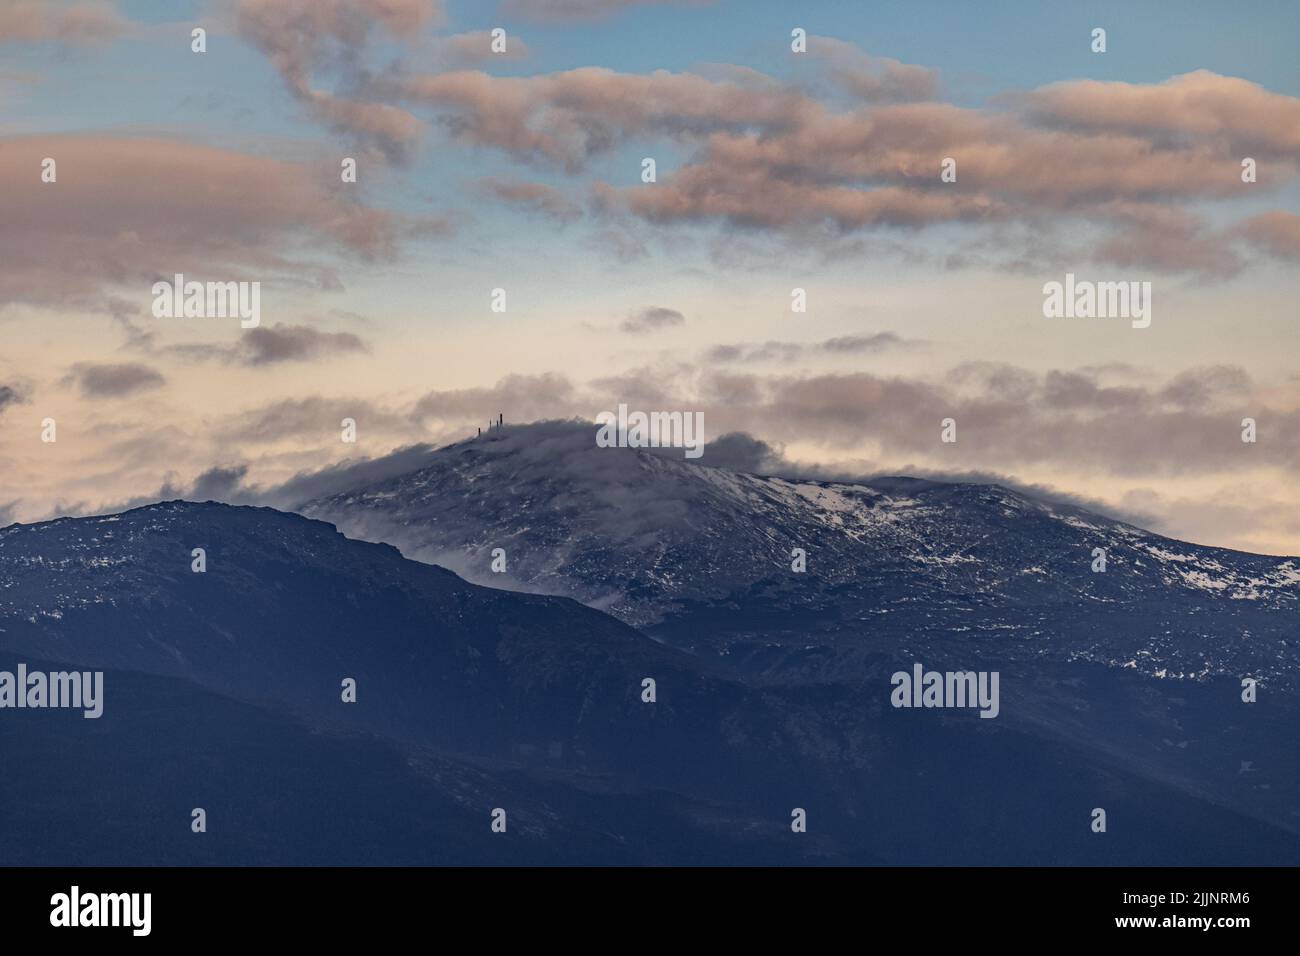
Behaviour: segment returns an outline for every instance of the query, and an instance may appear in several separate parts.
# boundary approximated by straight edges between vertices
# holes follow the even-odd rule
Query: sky
[[[240,486],[265,489],[343,461],[462,439],[499,412],[510,422],[582,417],[618,407],[704,412],[706,439],[744,431],[752,469],[818,475],[908,474],[995,481],[1067,495],[1176,538],[1251,551],[1300,555],[1300,176],[1300,5],[1192,3],[785,3],[762,0],[179,0],[5,0],[0,22],[0,522],[114,510],[129,502]],[[224,317],[155,317],[153,284],[180,273],[197,282],[259,282],[259,326]],[[1070,274],[1082,281],[1150,283],[1150,320],[1044,316],[1044,286]],[[356,442],[342,441],[342,419],[356,420]],[[807,311],[792,310],[792,289],[804,289]]]

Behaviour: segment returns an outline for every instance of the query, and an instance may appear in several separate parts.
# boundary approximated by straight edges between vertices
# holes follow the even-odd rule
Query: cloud
[[[443,69],[464,69],[488,62],[507,61],[517,62],[528,59],[530,51],[522,37],[506,35],[504,51],[497,53],[492,48],[493,37],[490,31],[484,30],[436,38],[427,43],[427,49]]]
[[[1117,224],[1114,232],[1096,244],[1092,255],[1096,261],[1125,268],[1140,268],[1170,273],[1189,272],[1204,278],[1227,278],[1240,271],[1243,262],[1229,242],[1230,236],[1209,230],[1192,215],[1182,210],[1148,203],[1113,203],[1099,208],[1098,214]]]
[[[474,426],[504,412],[508,427],[483,434],[528,445],[528,456],[574,458],[557,463],[560,473],[586,482],[588,466],[619,469],[629,465],[591,458],[591,424],[520,430],[509,423],[550,419],[590,419],[623,400],[637,409],[703,411],[709,437],[702,464],[766,474],[825,480],[878,480],[891,475],[998,484],[1152,526],[1149,516],[1161,517],[1160,530],[1187,538],[1223,543],[1275,552],[1288,547],[1258,507],[1252,512],[1259,521],[1220,537],[1224,525],[1211,517],[1217,500],[1196,495],[1215,476],[1255,497],[1300,467],[1300,428],[1283,390],[1257,384],[1239,367],[1224,365],[1190,368],[1160,381],[1147,370],[1119,366],[1083,367],[1036,372],[1007,363],[971,362],[925,377],[880,376],[862,372],[819,374],[742,374],[676,362],[579,384],[560,374],[506,376],[491,387],[430,391],[407,407],[385,406],[360,399],[310,398],[274,402],[206,424],[203,433],[218,468],[204,467],[192,483],[166,482],[160,496],[197,495],[291,509],[311,498],[419,468],[437,444],[474,434]],[[131,462],[136,475],[166,447],[194,461],[184,435],[131,436],[104,451],[104,461]],[[354,417],[367,444],[396,440],[394,455],[316,467],[324,448],[337,445],[340,422]],[[1196,505],[1163,506],[1123,497],[1128,491],[1177,478],[1189,480],[1168,486]],[[248,476],[272,463],[274,475],[296,461],[297,472],[287,481],[250,485]],[[1248,413],[1260,423],[1260,442],[1251,446],[1240,441],[1240,419]],[[1056,490],[1067,483],[1077,490],[1106,488],[1107,505]],[[940,442],[941,421],[952,416],[959,426],[955,445]],[[233,446],[245,460],[232,463],[220,455]]]
[[[0,42],[54,42],[78,46],[85,46],[110,41],[125,32],[127,24],[111,4],[102,0],[7,0],[0,8]]]
[[[1223,365],[1217,365],[1180,372],[1155,393],[1157,400],[1182,409],[1198,409],[1213,406],[1222,407],[1249,401],[1254,385],[1248,373],[1239,367]]]
[[[310,326],[277,323],[271,326],[261,326],[241,332],[238,344],[232,346],[190,345],[173,346],[167,351],[194,359],[216,359],[230,363],[254,367],[293,361],[302,361],[356,352],[369,352],[369,345],[355,334],[344,332],[333,333],[320,331]]]
[[[344,332],[323,332],[310,326],[278,323],[271,326],[259,326],[242,332],[236,345],[186,344],[169,346],[160,351],[195,361],[213,360],[250,367],[258,367],[286,362],[311,360],[343,354],[371,351],[369,345],[356,334]]]
[[[869,484],[879,487],[888,486],[899,478],[947,483],[998,486],[1049,504],[1079,509],[1136,525],[1143,528],[1150,528],[1156,519],[1152,512],[1136,504],[1119,504],[1094,497],[1073,493],[1045,483],[1023,481],[1011,475],[995,471],[942,469],[916,464],[905,464],[884,470],[865,469],[849,464],[830,462],[792,462],[781,458],[767,465],[774,470],[761,472],[796,479]]]
[[[1279,259],[1290,261],[1300,260],[1300,215],[1283,211],[1272,211],[1252,217],[1239,225],[1238,233],[1252,243]]]
[[[1253,154],[1278,157],[1293,162],[1300,151],[1300,99],[1271,92],[1248,80],[1198,70],[1154,84],[1134,84],[1116,81],[1075,80],[1057,83],[1014,97],[1033,122],[1054,127],[1138,137],[1167,146],[1179,141],[1230,144],[1236,159]]]
[[[502,13],[539,22],[566,22],[599,20],[618,12],[640,6],[704,6],[712,4],[717,0],[507,0],[502,6]]]
[[[333,128],[354,135],[361,143],[374,146],[390,161],[405,162],[425,127],[423,122],[405,110],[361,93],[365,82],[364,52],[376,30],[399,42],[411,39],[422,29],[441,22],[446,14],[441,0],[238,0],[236,7],[236,29],[239,35],[268,57],[293,96],[303,103],[312,115]],[[340,87],[357,91],[341,96],[313,85],[318,73],[332,76]]]
[[[231,496],[237,493],[247,473],[247,466],[213,467],[201,473],[195,480],[191,488],[184,496],[192,500],[211,500],[226,501]]]
[[[682,313],[672,309],[660,307],[647,307],[631,315],[619,325],[620,331],[636,334],[648,332],[683,324],[687,321]]]
[[[819,60],[833,83],[860,101],[875,103],[903,102],[934,99],[937,95],[939,84],[937,71],[921,66],[906,64],[892,58],[869,55],[852,44],[835,38],[810,36],[808,40],[808,55]]]
[[[408,416],[361,398],[308,396],[303,398],[278,400],[228,417],[213,429],[213,436],[223,442],[235,442],[242,446],[269,445],[300,440],[317,449],[327,441],[338,442],[341,434],[342,422],[346,417],[355,420],[359,434],[386,433],[400,434],[414,430]]]
[[[789,467],[780,449],[762,440],[743,432],[730,432],[708,441],[702,461],[709,466],[723,468],[733,471],[756,474],[776,474]],[[666,454],[672,450],[660,449]]]
[[[545,216],[559,222],[573,221],[581,216],[581,209],[559,190],[546,184],[499,178],[482,178],[477,183],[478,190],[505,202]]]
[[[77,363],[64,379],[65,383],[76,383],[85,398],[113,398],[122,397],[162,387],[166,382],[165,377],[158,371],[144,364],[127,362],[129,363]]]
[[[794,361],[804,354],[805,346],[799,343],[772,341],[760,344],[744,345],[737,344],[713,346],[704,353],[705,361],[713,363],[736,363],[749,362]]]
[[[9,385],[0,385],[0,416],[10,407],[19,404],[24,404],[26,399],[22,392],[16,387]]]
[[[1204,542],[1231,542],[1230,547],[1253,552],[1297,555],[1300,551],[1292,543],[1288,551],[1279,550],[1279,542],[1293,542],[1300,537],[1300,523],[1294,501],[1276,495],[1276,488],[1268,483],[1235,481],[1202,497],[1179,494],[1176,489],[1139,487],[1128,490],[1120,499],[1119,507],[1137,511],[1138,519],[1127,519],[1142,527],[1185,540]]]
[[[869,335],[851,335],[832,338],[819,343],[808,344],[776,341],[753,344],[718,345],[707,350],[704,355],[705,360],[712,363],[791,362],[811,354],[844,355],[876,354],[892,349],[912,347],[920,343],[910,340],[906,340],[892,332],[882,332]]]
[[[1186,371],[1160,389],[1136,383],[1104,387],[1075,372],[1032,373],[1015,367],[985,376],[983,382],[951,375],[946,382],[880,377],[864,373],[771,378],[764,383],[762,403],[746,411],[764,424],[765,438],[812,441],[846,449],[871,441],[888,460],[916,457],[959,459],[966,468],[1001,471],[1052,466],[1079,474],[1170,476],[1222,473],[1265,467],[1292,469],[1300,465],[1300,426],[1286,409],[1270,406],[1252,392],[1243,396],[1244,372],[1215,368]],[[1240,442],[1242,407],[1269,427],[1269,443],[1252,446]],[[939,422],[950,417],[958,422],[959,441],[946,449],[939,444]],[[1008,392],[990,384],[1000,379],[1021,382]]]
[[[724,186],[727,167],[738,171],[737,183],[703,212],[756,221],[789,222],[796,218],[790,197],[811,197],[819,208],[843,204],[845,221],[871,221],[866,212],[878,207],[901,221],[951,218],[958,197],[987,209],[1012,202],[1051,209],[1069,209],[1105,201],[1239,196],[1238,156],[1216,126],[1191,124],[1176,138],[1157,125],[1145,129],[1049,128],[1050,112],[1030,95],[1007,102],[1024,107],[1025,113],[963,108],[940,102],[893,102],[836,112],[804,92],[752,71],[723,70],[717,78],[662,71],[641,75],[590,67],[524,77],[496,77],[472,71],[405,77],[392,85],[391,96],[442,110],[452,134],[470,143],[503,149],[523,161],[547,160],[575,172],[591,157],[637,137],[671,135],[701,150],[654,190],[636,188],[626,192],[667,196],[653,209],[685,218],[694,207],[685,200],[707,198],[706,186]],[[1247,87],[1254,106],[1238,124],[1262,131],[1290,121],[1300,101],[1233,78],[1204,73],[1194,75],[1197,89],[1229,98]],[[1289,150],[1275,165],[1279,179],[1296,175],[1296,154],[1289,134],[1260,133]],[[876,66],[894,63],[828,40],[832,59]],[[1139,84],[1109,84],[1096,96],[1121,98],[1156,88]],[[957,158],[960,188],[939,182],[939,160]],[[752,187],[762,182],[782,190],[785,213],[776,216],[772,202]],[[917,97],[930,93],[931,72],[916,68],[925,80],[909,92]],[[902,198],[930,208],[910,216],[896,208]],[[742,215],[744,195],[760,206]]]
[[[911,343],[904,340],[893,332],[882,332],[869,335],[852,335],[833,338],[821,343],[821,349],[828,352],[846,354],[874,353],[897,347],[903,347]]]
[[[340,493],[351,488],[372,484],[416,470],[426,465],[435,449],[433,445],[422,443],[404,447],[377,458],[343,462],[317,470],[303,471],[283,483],[261,490],[257,494],[258,502],[291,509],[316,498]]]
[[[1210,228],[1192,209],[1200,200],[1240,198],[1239,163],[1245,149],[1269,161],[1270,183],[1282,183],[1300,174],[1300,100],[1237,78],[1201,70],[1154,83],[1070,81],[1006,95],[982,108],[963,108],[940,101],[937,71],[869,53],[835,38],[812,37],[808,59],[843,97],[818,97],[815,90],[737,66],[710,67],[699,73],[625,73],[594,66],[528,76],[494,76],[477,69],[421,73],[403,60],[381,70],[363,66],[372,32],[401,39],[385,0],[352,5],[326,0],[299,22],[270,0],[241,0],[246,34],[271,58],[296,94],[330,121],[379,143],[391,159],[401,160],[420,133],[427,111],[457,142],[504,151],[523,165],[549,165],[576,175],[594,158],[636,141],[670,142],[682,161],[661,171],[653,188],[591,183],[593,207],[606,221],[598,243],[624,259],[639,255],[645,244],[617,222],[629,218],[666,227],[714,223],[737,233],[768,233],[800,247],[845,251],[846,236],[961,224],[984,235],[1007,223],[1026,227],[1015,244],[985,243],[990,266],[1013,269],[1054,255],[1088,263],[1223,280],[1244,268],[1238,245],[1248,240],[1285,255],[1287,228],[1258,223],[1243,231]],[[578,213],[548,186],[499,183],[485,187],[501,198],[565,221]],[[517,0],[506,11],[549,19],[590,18],[632,5],[604,0],[539,3]],[[481,36],[431,40],[444,64],[456,63],[456,50],[479,56]],[[310,85],[314,71],[339,77],[351,97],[338,101]],[[1063,223],[1094,236],[1086,247],[1067,248]],[[410,0],[391,5],[421,24],[432,16]],[[940,163],[949,157],[957,162],[957,182],[940,181]],[[959,266],[967,257],[957,253],[945,261]],[[302,0],[284,4],[297,17]]]
[[[368,346],[356,335],[344,332],[332,333],[322,332],[307,326],[291,326],[278,323],[270,327],[260,327],[249,330],[242,337],[245,353],[244,363],[255,366],[297,360],[302,360],[343,353],[369,351]]]
[[[367,207],[336,188],[337,162],[315,166],[149,137],[52,136],[0,139],[0,180],[29,187],[0,190],[0,218],[7,226],[0,234],[0,301],[94,309],[126,321],[150,309],[152,283],[180,272],[197,279],[283,281],[324,289],[340,287],[332,255],[368,263],[394,259],[400,241],[436,225],[435,221]],[[44,156],[57,160],[58,182],[43,184],[37,177]]]
[[[1036,129],[1013,116],[937,103],[906,103],[832,114],[820,104],[807,102],[787,116],[785,127],[712,131],[689,161],[661,176],[654,188],[597,186],[603,206],[660,223],[720,221],[750,228],[785,231],[826,222],[845,232],[872,226],[916,227],[949,222],[1051,221],[1063,214],[1129,229],[1175,227],[1178,248],[1162,257],[1173,268],[1198,267],[1210,258],[1198,245],[1198,226],[1190,213],[1175,209],[1160,223],[1157,203],[1238,196],[1237,157],[1215,139],[1161,144],[1140,136]],[[944,185],[938,178],[941,158],[955,158],[959,180]],[[1295,175],[1294,161],[1277,166],[1280,179]],[[1124,249],[1111,249],[1111,258],[1125,256]]]
[[[202,471],[190,483],[171,478],[164,482],[156,493],[135,498],[112,506],[114,512],[162,500],[180,499],[200,501],[213,500],[234,504],[266,506],[284,510],[295,510],[308,501],[369,485],[416,470],[428,463],[437,446],[422,443],[401,448],[379,457],[350,460],[299,472],[285,481],[263,485],[248,483],[250,467],[245,463],[213,466]]]
[[[528,421],[568,413],[579,406],[573,383],[557,372],[538,375],[510,375],[500,380],[495,386],[431,391],[416,401],[411,415],[417,421],[432,420],[460,424],[495,421],[498,413],[505,413],[512,421]]]
[[[496,77],[477,70],[405,77],[392,83],[391,96],[442,111],[443,121],[453,136],[464,142],[501,149],[526,162],[545,160],[573,172],[582,168],[590,157],[610,150],[634,135],[664,135],[695,138],[716,130],[741,130],[756,126],[772,129],[788,127],[806,102],[800,94],[765,81],[713,80],[692,74],[675,74],[660,70],[646,75],[629,74],[598,67],[584,68],[526,77]]]
[[[900,471],[873,471],[839,463],[795,462],[786,457],[784,448],[739,430],[709,440],[700,464],[745,473],[780,476],[788,479],[884,484],[901,475],[933,481],[967,484],[998,485],[1046,502],[1108,515],[1146,527],[1153,514],[1133,501],[1130,506],[1119,506],[1088,497],[1065,492],[1046,484],[1025,482],[999,472],[947,470],[911,465]],[[638,500],[631,490],[646,478],[633,456],[602,454],[593,441],[596,424],[581,418],[539,420],[524,428],[507,427],[489,433],[489,440],[515,450],[521,461],[544,461],[566,488],[566,497],[579,501],[590,495],[637,513],[647,506],[654,515],[676,508],[682,487],[670,481],[662,487],[665,495],[654,501]],[[434,462],[439,446],[421,443],[372,458],[343,462],[299,473],[285,482],[264,486],[246,485],[247,468],[243,465],[214,467],[199,474],[190,486],[164,485],[158,498],[214,499],[236,504],[256,504],[294,510],[313,500],[369,486],[424,468]],[[645,451],[680,460],[680,450],[662,448]]]
[[[910,377],[854,372],[741,374],[677,361],[661,367],[634,370],[580,384],[558,374],[507,377],[493,387],[430,392],[416,402],[413,418],[464,427],[504,411],[508,421],[577,417],[587,419],[624,401],[633,408],[703,410],[711,434],[742,431],[771,443],[821,447],[827,459],[871,451],[878,461],[939,470],[1005,474],[1046,469],[1084,476],[1192,476],[1300,466],[1300,419],[1242,369],[1227,364],[1188,368],[1160,382],[1141,370],[1075,368],[1037,372],[1007,363],[969,362],[939,374]],[[1240,441],[1240,419],[1246,415],[1256,418],[1267,438],[1252,446]],[[950,416],[958,421],[958,443],[941,443],[941,422]]]
[[[1188,208],[1197,200],[1240,198],[1239,155],[1217,129],[1192,126],[1177,137],[1160,128],[1119,132],[1087,128],[1043,129],[1028,117],[930,102],[908,102],[836,113],[809,99],[782,109],[779,118],[767,118],[763,109],[776,94],[756,86],[735,95],[749,97],[748,122],[729,126],[696,118],[691,138],[698,148],[676,169],[662,169],[654,188],[593,186],[600,209],[663,225],[719,223],[745,230],[777,233],[805,245],[812,229],[827,226],[840,235],[873,228],[913,229],[949,223],[988,227],[1003,223],[1022,223],[1036,230],[1035,254],[1041,255],[1043,236],[1062,220],[1090,226],[1101,234],[1084,257],[1098,263],[1223,279],[1241,270],[1235,232],[1210,229]],[[1300,101],[1254,88],[1261,101],[1249,115],[1262,129],[1289,122]],[[1298,168],[1294,150],[1271,161],[1274,183],[1294,178]],[[1198,87],[1237,89],[1240,81],[1208,74],[1198,78]],[[958,182],[940,183],[939,161],[949,156],[957,162]],[[1250,235],[1266,242],[1277,234],[1259,225]],[[1264,136],[1277,149],[1289,148],[1289,139]],[[997,250],[1006,262],[1017,250]],[[499,129],[493,139],[509,144]]]

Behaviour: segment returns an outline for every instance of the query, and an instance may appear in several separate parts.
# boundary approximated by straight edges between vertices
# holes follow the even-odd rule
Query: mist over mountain
[[[411,558],[447,566],[468,579],[498,587],[572,596],[684,650],[723,657],[734,667],[825,679],[838,676],[818,648],[835,647],[834,663],[850,674],[863,647],[966,643],[1004,658],[1085,659],[1162,678],[1246,675],[1293,687],[1299,657],[1292,624],[1300,607],[1300,562],[1180,543],[1060,501],[1045,501],[1003,487],[902,478],[876,479],[867,484],[763,477],[685,460],[671,451],[596,447],[593,426],[553,422],[504,428],[409,459],[411,471],[370,476],[358,471],[355,487],[300,503],[297,511],[333,522],[349,536],[390,542]],[[494,549],[505,551],[506,572],[491,571]],[[806,555],[806,572],[793,572],[794,548]],[[1105,551],[1105,572],[1093,572],[1097,548]]]

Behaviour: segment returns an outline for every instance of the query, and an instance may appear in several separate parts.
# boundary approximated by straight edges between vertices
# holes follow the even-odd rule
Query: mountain
[[[330,525],[272,509],[167,501],[120,514],[9,526],[0,533],[0,663],[108,671],[103,718],[85,721],[79,712],[0,709],[12,755],[42,768],[53,799],[38,800],[23,781],[10,781],[7,811],[54,832],[107,812],[133,834],[154,811],[142,788],[149,778],[177,799],[191,770],[218,803],[290,816],[296,802],[358,836],[356,860],[435,860],[438,851],[406,847],[430,822],[410,813],[428,797],[431,814],[486,833],[488,810],[508,804],[532,843],[475,857],[463,836],[436,844],[455,862],[649,862],[661,855],[681,861],[793,860],[820,856],[823,837],[785,848],[753,846],[752,834],[783,827],[780,819],[755,812],[751,793],[786,804],[809,785],[835,789],[820,737],[838,732],[789,701],[701,672],[693,660],[569,599],[517,594],[470,585],[444,569],[406,560],[389,546],[347,540]],[[390,785],[407,818],[341,820],[359,788],[374,791],[376,773]],[[146,841],[158,851],[146,861],[207,859],[180,828],[181,843]],[[260,862],[317,859],[326,849],[268,835],[278,851]],[[248,836],[210,860],[251,862]],[[118,839],[116,861],[142,862],[138,844]],[[356,703],[341,700],[345,678],[356,680]],[[644,679],[656,681],[656,701],[642,701]],[[66,860],[70,847],[55,843],[41,851]],[[193,571],[193,548],[204,548],[205,571]],[[98,767],[100,786],[88,787],[80,775]],[[42,753],[96,755],[51,762]],[[286,767],[295,767],[309,779],[286,782]],[[717,833],[695,833],[710,818],[719,822]],[[267,832],[265,819],[244,832]],[[318,806],[339,796],[337,809]]]
[[[893,478],[861,483],[804,480],[739,473],[686,460],[674,452],[596,447],[593,427],[579,422],[495,428],[483,436],[402,460],[403,470],[351,483],[346,467],[329,476],[333,488],[300,504],[302,512],[330,520],[350,535],[387,540],[411,557],[446,564],[471,580],[574,596],[747,685],[789,694],[802,687],[824,712],[853,712],[829,699],[875,703],[893,673],[920,663],[939,670],[997,670],[1004,690],[999,742],[975,768],[955,740],[910,743],[944,755],[944,765],[910,768],[901,779],[939,778],[958,765],[971,785],[1027,819],[1039,813],[1006,786],[976,784],[1000,765],[1007,780],[1023,783],[1044,761],[1068,775],[1085,766],[1122,774],[1300,833],[1300,762],[1285,743],[1287,723],[1300,719],[1300,671],[1295,626],[1300,606],[1300,562],[1181,543],[1085,510],[994,486]],[[898,742],[925,717],[886,708],[839,730],[870,769],[875,793],[914,808],[906,819],[969,819],[970,806],[879,778],[880,766],[915,760]],[[1035,776],[1034,789],[1052,806],[1050,776]],[[1245,677],[1258,681],[1258,702],[1242,700]],[[495,548],[506,551],[507,572],[490,571]],[[791,570],[793,548],[805,549],[807,571]],[[1106,552],[1105,571],[1092,571],[1098,547]]]
[[[808,859],[800,847],[770,839],[779,824],[690,799],[571,786],[560,774],[538,777],[518,768],[451,756],[364,733],[322,733],[282,713],[212,693],[186,680],[110,670],[103,678],[113,697],[100,720],[86,721],[79,714],[18,710],[0,719],[0,743],[10,772],[0,776],[0,812],[10,833],[0,847],[0,866],[381,865],[509,865],[780,862],[794,864]],[[490,810],[507,809],[507,832],[492,833]],[[205,809],[206,833],[191,832],[191,811]],[[26,665],[52,671],[61,665],[24,657]],[[0,653],[0,669],[12,671],[18,662]],[[700,826],[700,820],[717,819],[714,828]]]
[[[819,681],[852,675],[869,648],[925,652],[964,643],[977,655],[990,651],[1003,660],[1088,660],[1161,678],[1252,677],[1294,689],[1300,655],[1293,624],[1300,609],[1300,562],[1181,543],[1102,516],[994,486],[893,478],[855,484],[742,474],[683,459],[678,451],[596,447],[594,426],[571,421],[501,428],[410,460],[404,472],[346,486],[347,471],[334,476],[334,491],[300,502],[294,510],[332,522],[350,536],[392,543],[410,558],[446,565],[472,581],[526,591],[569,595],[681,649],[716,656],[743,673]],[[792,551],[805,551],[807,572],[792,572]],[[506,573],[492,573],[493,550],[505,551]],[[1092,571],[1097,548],[1106,552],[1105,572]]]
[[[0,530],[0,649],[94,669],[108,669],[182,679],[218,694],[274,708],[323,729],[366,732],[479,757],[608,773],[715,796],[742,785],[779,786],[773,759],[806,773],[816,772],[801,756],[806,744],[783,727],[783,702],[706,672],[695,660],[571,599],[512,593],[469,584],[444,569],[405,559],[391,546],[349,540],[328,524],[271,509],[169,501],[116,515],[66,519]],[[342,681],[356,680],[356,703],[342,702]],[[643,680],[656,681],[657,702],[642,703]],[[192,571],[192,549],[205,549],[206,571]],[[763,734],[762,749],[743,746],[745,734]]]
[[[0,863],[190,864],[439,863],[467,864],[844,863],[1286,863],[1300,859],[1296,754],[1283,743],[1298,711],[1268,693],[1253,709],[1236,702],[1235,681],[1164,682],[1090,661],[1046,661],[1004,674],[1003,717],[983,721],[974,712],[891,708],[889,675],[914,649],[872,644],[851,681],[760,680],[733,673],[714,657],[685,654],[572,599],[489,590],[381,545],[348,539],[324,522],[262,508],[167,501],[125,513],[0,528],[0,668],[104,670],[104,716],[87,720],[78,711],[0,708],[0,816],[8,832]],[[1088,814],[1095,805],[1108,808],[1116,838],[1091,834]],[[208,833],[189,832],[193,807],[208,811]],[[492,834],[488,814],[507,809],[508,833]],[[339,687],[346,676],[357,680],[357,702],[343,703]],[[790,831],[792,808],[807,810],[808,833]],[[641,700],[643,678],[656,679],[657,701]],[[191,570],[195,547],[206,552],[206,571]]]

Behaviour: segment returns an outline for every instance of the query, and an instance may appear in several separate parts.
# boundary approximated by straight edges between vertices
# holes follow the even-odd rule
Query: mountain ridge
[[[119,837],[105,862],[395,861],[1049,863],[1293,861],[1300,850],[1295,754],[1277,741],[1297,711],[1270,683],[1255,707],[1241,705],[1233,680],[1212,674],[1196,682],[1165,681],[1072,656],[1017,658],[1003,634],[856,632],[854,642],[805,649],[805,631],[764,674],[666,645],[573,600],[482,588],[386,547],[353,540],[324,522],[270,509],[177,501],[105,516],[10,526],[0,531],[0,665],[46,661],[107,672],[103,718],[36,709],[0,714],[6,752],[25,762],[61,753],[36,782],[59,798],[44,805],[20,776],[0,788],[0,817],[26,820],[44,858],[66,860],[110,831]],[[1002,709],[997,720],[981,720],[973,711],[900,711],[889,706],[891,673],[918,661],[941,670],[989,666],[1002,672]],[[217,826],[248,826],[247,838],[216,837],[204,848],[186,841],[191,806],[207,806]],[[1131,834],[1115,844],[1090,839],[1081,809],[1103,802]],[[488,811],[506,803],[527,841],[485,846]],[[789,831],[791,808],[805,808],[813,822],[806,842]],[[308,801],[303,825],[278,830],[272,820]],[[357,702],[341,701],[340,680],[357,679]],[[391,788],[392,818],[368,804]],[[154,840],[147,835],[154,819],[180,832]],[[191,570],[193,547],[207,549],[207,571]],[[326,852],[319,833],[355,841]],[[83,789],[95,781],[117,781],[101,798]],[[653,704],[643,697],[646,676],[658,683]],[[349,772],[377,775],[373,783],[350,782]],[[1176,842],[1183,830],[1199,835],[1188,847]]]
[[[1300,608],[1300,561],[1181,543],[1074,506],[1040,501],[1002,487],[899,478],[864,484],[790,479],[737,473],[701,464],[641,450],[595,447],[594,429],[568,422],[500,428],[433,452],[419,468],[300,504],[302,513],[330,521],[351,537],[392,542],[408,557],[448,566],[470,581],[529,592],[567,594],[677,647],[771,668],[770,644],[782,644],[785,674],[798,666],[796,644],[851,647],[863,630],[903,636],[1003,633],[1005,645],[1053,647],[1058,625],[1072,632],[1070,651],[1153,676],[1244,673],[1275,680],[1300,666],[1300,648],[1285,638],[1284,616]],[[1212,617],[1239,633],[1260,637],[1224,644],[1201,625]],[[498,548],[505,552],[506,573],[492,573],[492,554]],[[806,573],[792,572],[795,547],[806,554]],[[1105,572],[1093,573],[1097,547],[1106,551]],[[1091,631],[1120,634],[1120,639],[1082,640]]]

